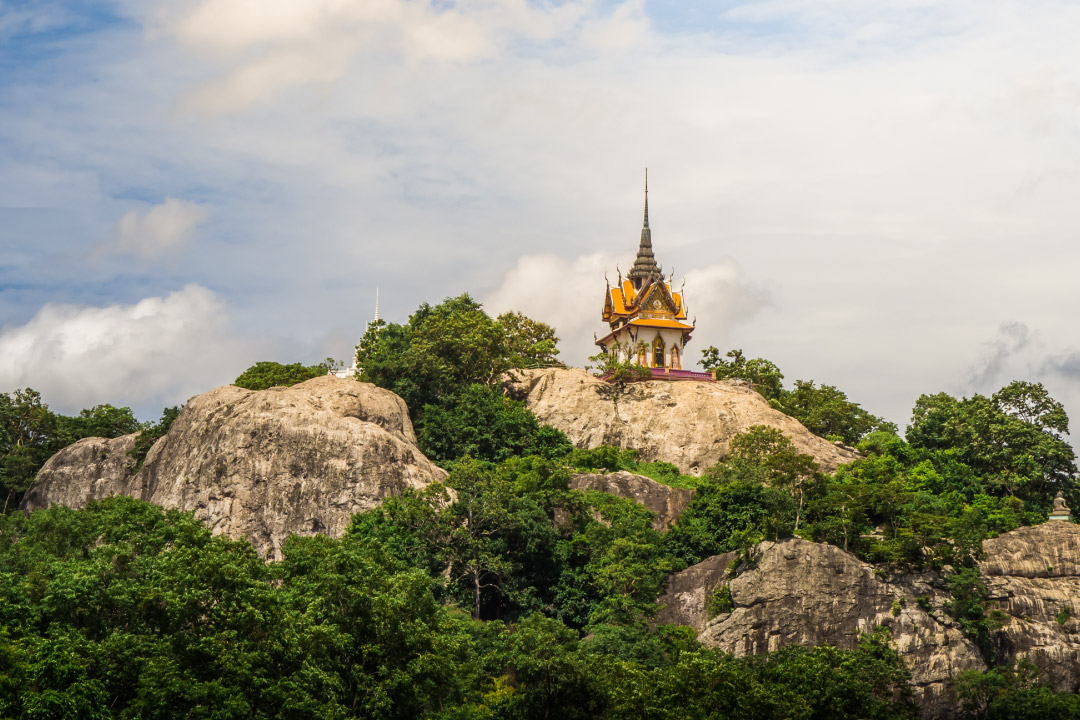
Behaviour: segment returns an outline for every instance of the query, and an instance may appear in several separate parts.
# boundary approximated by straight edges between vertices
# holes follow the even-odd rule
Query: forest
[[[736,550],[744,559],[758,542],[795,536],[838,546],[885,573],[937,573],[950,590],[946,611],[983,654],[990,670],[960,674],[953,689],[961,714],[974,718],[1080,718],[1080,696],[1054,692],[1030,665],[1002,663],[995,636],[1000,625],[978,570],[983,539],[1046,520],[1057,491],[1080,506],[1066,411],[1039,383],[1015,381],[988,396],[921,395],[904,431],[870,413],[835,386],[800,379],[786,387],[781,369],[767,360],[707,347],[701,365],[722,380],[740,380],[819,436],[856,447],[863,457],[827,475],[775,428],[757,426],[733,439],[728,457],[699,476],[682,475],[673,464],[641,461],[633,449],[579,449],[501,390],[505,372],[559,364],[555,329],[514,312],[492,318],[468,294],[418,308],[405,324],[372,323],[356,348],[361,377],[404,398],[424,454],[450,472],[446,482],[403,494],[355,516],[344,537],[291,537],[279,562],[264,562],[247,542],[215,537],[191,515],[124,498],[22,513],[17,502],[49,455],[80,438],[142,432],[130,459],[135,468],[180,410],[166,407],[157,422],[140,423],[128,408],[99,405],[72,417],[55,414],[30,388],[0,394],[0,482],[6,501],[0,521],[0,718],[918,718],[906,670],[885,627],[863,636],[855,649],[789,647],[743,659],[701,646],[690,628],[655,624],[655,614],[669,574],[718,554]],[[692,503],[668,532],[653,530],[651,513],[631,500],[568,488],[573,471],[628,470],[671,486],[695,488]],[[251,390],[291,384],[327,373],[327,366],[262,362],[235,380]],[[722,587],[708,603],[713,616],[732,610]]]

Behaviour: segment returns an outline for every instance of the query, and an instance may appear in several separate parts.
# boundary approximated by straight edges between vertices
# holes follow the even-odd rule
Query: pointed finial
[[[647,166],[645,169],[645,195],[644,218],[644,227],[649,227],[648,214],[648,197],[647,174]]]

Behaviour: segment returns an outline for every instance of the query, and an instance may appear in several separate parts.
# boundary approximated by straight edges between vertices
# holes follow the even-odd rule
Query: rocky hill
[[[87,438],[63,450],[48,461],[22,502],[27,511],[53,504],[81,507],[89,500],[114,495],[132,496],[168,508],[191,510],[217,533],[236,538],[248,538],[260,553],[277,559],[287,535],[325,533],[340,537],[354,513],[371,508],[387,497],[443,479],[446,473],[425,458],[416,445],[416,439],[404,402],[392,393],[369,384],[329,376],[316,378],[288,388],[251,391],[228,385],[190,399],[166,435],[152,447],[142,467],[136,473],[127,452],[133,447],[136,434],[110,440]]]
[[[945,596],[929,577],[906,577],[887,582],[871,566],[836,547],[793,538],[776,543],[764,542],[752,551],[750,562],[733,569],[736,553],[715,556],[670,577],[656,622],[682,624],[696,629],[701,643],[739,655],[770,651],[789,644],[817,645],[825,642],[845,649],[856,646],[859,634],[880,625],[888,628],[912,675],[916,695],[927,717],[951,717],[957,708],[949,683],[962,670],[986,668],[982,655],[941,608]],[[980,566],[994,601],[1009,618],[995,639],[998,662],[1010,663],[1022,658],[1031,660],[1058,690],[1075,691],[1080,685],[1080,623],[1062,608],[1080,608],[1080,527],[1069,523],[1053,522],[1019,529],[985,542],[986,561]],[[709,595],[726,584],[729,589],[733,608],[710,617]]]
[[[1080,574],[1080,526],[1068,522],[1052,521],[1041,525],[1021,528],[984,542],[986,558],[980,567],[992,599],[1008,618],[998,645],[998,652],[1007,659],[1027,658],[1040,668],[1040,677],[1052,683],[1059,690],[1073,691],[1080,687]]]
[[[766,425],[778,428],[790,438],[800,452],[813,456],[824,470],[831,472],[840,464],[852,461],[859,456],[853,451],[833,444],[811,433],[798,421],[772,408],[760,394],[734,382],[713,383],[649,381],[632,383],[618,402],[618,414],[611,396],[611,385],[582,370],[550,368],[514,371],[507,379],[507,391],[513,397],[523,400],[542,422],[562,430],[576,446],[586,448],[608,445],[639,449],[641,460],[670,462],[686,474],[700,474],[723,458],[733,437],[753,425]]]
[[[569,483],[569,488],[577,490],[594,490],[634,500],[654,513],[653,529],[660,531],[666,530],[675,523],[693,499],[694,490],[666,486],[647,477],[624,471],[619,471],[605,474],[589,473],[579,473],[572,476]]]

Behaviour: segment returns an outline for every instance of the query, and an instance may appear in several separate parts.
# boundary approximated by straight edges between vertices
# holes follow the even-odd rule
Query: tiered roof
[[[610,325],[611,333],[598,341],[600,345],[623,326],[673,328],[689,332],[694,329],[694,325],[686,323],[687,315],[683,291],[673,292],[669,278],[666,282],[652,249],[648,215],[647,178],[646,187],[644,219],[638,252],[630,272],[625,279],[620,276],[616,287],[607,286],[602,319]]]

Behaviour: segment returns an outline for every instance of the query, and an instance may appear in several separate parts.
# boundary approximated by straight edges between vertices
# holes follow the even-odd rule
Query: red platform
[[[685,381],[716,382],[712,373],[686,370],[681,370],[662,368],[650,368],[652,377],[646,379],[669,381]],[[609,376],[605,375],[600,379],[607,380]]]

